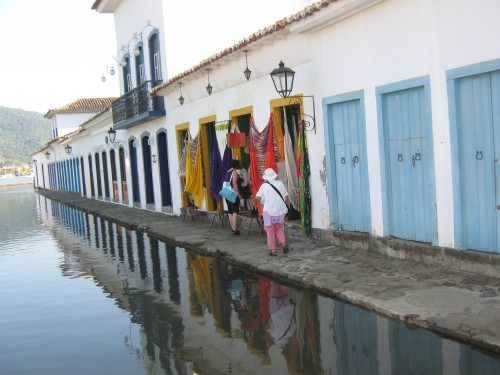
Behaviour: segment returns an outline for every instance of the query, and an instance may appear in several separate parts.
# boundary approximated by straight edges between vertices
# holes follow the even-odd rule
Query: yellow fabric
[[[186,191],[186,187],[190,185],[193,177],[193,168],[191,150],[191,143],[189,139],[184,143],[184,144],[186,156],[185,155],[186,160],[185,175],[185,182],[184,191]]]
[[[233,147],[232,149],[231,147],[232,155],[232,159],[239,160],[241,163],[241,147]],[[241,133],[237,124],[234,124],[231,128],[231,133]]]
[[[202,204],[204,199],[203,180],[203,176],[201,150],[201,139],[199,136],[197,147],[195,159],[195,163],[193,173],[188,183],[188,168],[186,168],[186,182],[185,191],[191,194],[194,200],[196,206],[200,207]]]
[[[212,287],[212,282],[210,273],[210,269],[214,268],[214,263],[213,259],[204,257],[196,256],[196,258],[190,262],[191,268],[192,268],[195,287],[196,292],[200,301],[205,301],[210,305],[212,312],[213,310],[214,295]]]
[[[231,148],[232,152],[232,158],[241,161],[241,147],[235,147]]]

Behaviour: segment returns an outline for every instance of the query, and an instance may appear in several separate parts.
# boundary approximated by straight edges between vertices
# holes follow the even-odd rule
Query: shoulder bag
[[[225,181],[223,182],[223,186],[219,193],[219,195],[223,197],[232,203],[236,203],[237,195],[235,191],[231,185],[233,175],[231,172],[231,176],[229,181]]]
[[[290,213],[291,209],[289,205],[287,205],[285,200],[282,195],[277,188],[268,181],[267,182],[278,194],[281,198],[285,204],[287,208],[287,215],[286,213],[285,217],[288,217]]]

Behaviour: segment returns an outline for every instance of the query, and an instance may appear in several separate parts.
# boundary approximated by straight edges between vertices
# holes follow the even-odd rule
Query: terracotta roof
[[[227,56],[242,50],[263,38],[276,33],[284,29],[288,26],[301,20],[309,17],[323,8],[339,0],[321,0],[313,4],[290,16],[284,18],[278,21],[273,24],[258,31],[243,39],[237,43],[221,51],[202,61],[193,67],[175,76],[163,83],[155,87],[151,90],[151,94],[155,95],[159,91],[186,77],[195,73],[196,72],[205,68],[209,65]]]
[[[91,8],[91,10],[93,10],[97,9],[97,8],[99,5],[101,1],[102,0],[95,0]]]
[[[49,118],[53,117],[56,113],[80,113],[101,111],[108,108],[111,108],[113,101],[117,99],[114,97],[109,97],[105,98],[86,98],[78,99],[72,102],[61,107],[56,108],[48,110],[44,117]]]

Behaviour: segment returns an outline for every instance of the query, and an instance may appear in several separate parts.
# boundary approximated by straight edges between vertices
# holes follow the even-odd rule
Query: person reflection
[[[295,306],[289,295],[287,286],[271,281],[270,280],[269,293],[269,317],[268,326],[266,330],[269,336],[271,343],[282,349],[286,346],[290,337],[292,337],[295,332],[297,327],[294,316]]]

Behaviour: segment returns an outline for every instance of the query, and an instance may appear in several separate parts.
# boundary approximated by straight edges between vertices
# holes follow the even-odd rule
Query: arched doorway
[[[102,191],[101,171],[100,164],[100,158],[98,153],[96,153],[95,156],[94,160],[95,160],[96,173],[97,183],[97,189],[98,197],[102,197],[103,196]]]
[[[117,176],[116,165],[115,150],[111,148],[110,152],[110,156],[111,176],[113,188],[113,199],[117,199],[119,198],[119,194]]]
[[[121,180],[122,192],[122,200],[128,202],[128,192],[126,176],[125,163],[125,151],[123,147],[119,147],[119,159],[120,167],[119,165],[120,171]]]
[[[161,131],[157,136],[158,148],[159,170],[161,189],[161,198],[163,207],[170,206],[172,205],[171,191],[169,170],[168,155],[168,151],[167,136],[165,131]]]
[[[89,172],[90,178],[91,196],[94,197],[95,197],[95,189],[93,177],[92,157],[90,154],[88,157]]]
[[[140,203],[139,179],[138,174],[137,157],[136,140],[132,138],[129,142],[130,157],[131,169],[132,179],[133,201],[135,203]]]
[[[149,136],[144,136],[141,140],[142,149],[143,153],[143,158],[144,178],[146,197],[146,204],[155,204],[154,197],[153,181],[152,170],[151,151],[150,140]]]
[[[86,186],[85,175],[84,162],[84,158],[82,157],[80,157],[80,165],[81,173],[82,185],[83,195],[85,196],[87,195]]]
[[[102,154],[102,161],[104,180],[105,198],[110,198],[109,180],[108,171],[107,155],[105,151],[103,151]]]

